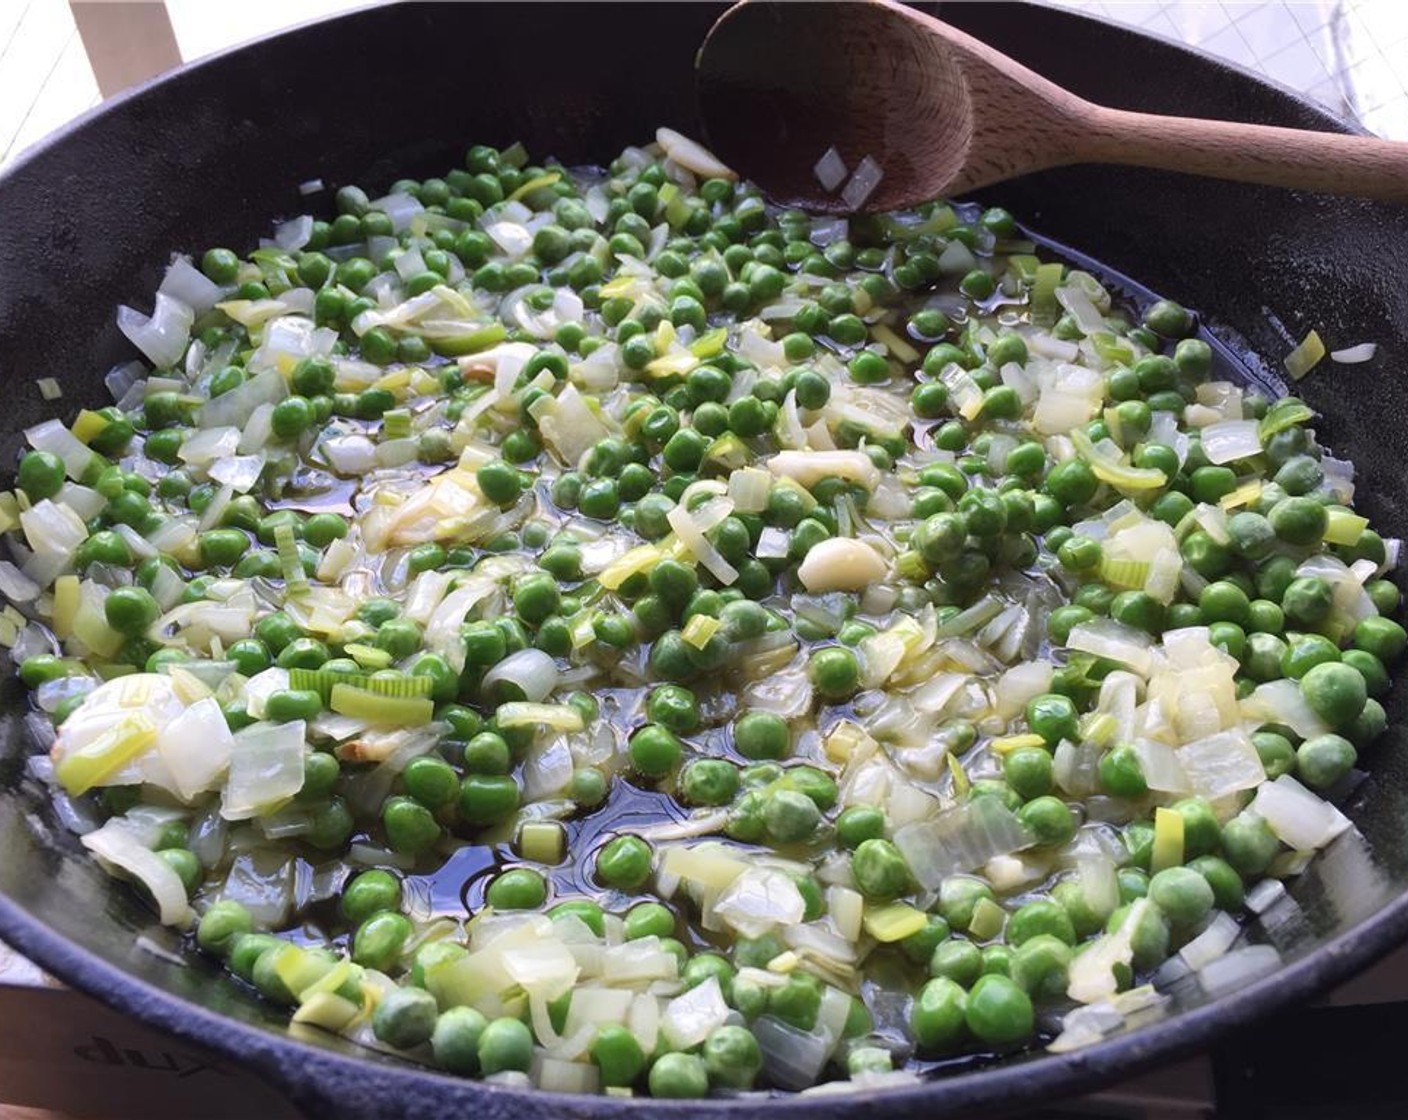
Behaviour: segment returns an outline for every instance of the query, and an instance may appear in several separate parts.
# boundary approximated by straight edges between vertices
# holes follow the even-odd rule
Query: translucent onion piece
[[[848,168],[834,145],[826,151],[814,166],[814,176],[825,191],[834,192],[845,180],[848,174]]]
[[[916,882],[926,889],[936,890],[949,875],[978,868],[996,856],[1009,854],[1031,846],[1035,838],[1007,808],[995,798],[976,798],[946,811],[933,821],[905,826],[894,833],[894,842],[906,859]]]
[[[113,818],[102,827],[83,836],[80,840],[88,850],[105,862],[130,874],[144,885],[157,905],[160,921],[165,925],[184,927],[194,916],[187,899],[185,887],[173,867],[140,841],[137,835],[122,818]]]
[[[729,1007],[725,1002],[717,978],[711,975],[705,982],[670,1001],[661,1020],[661,1031],[667,1043],[674,1049],[686,1050],[702,1042],[728,1019]]]
[[[737,174],[699,143],[671,129],[662,127],[656,130],[656,140],[667,156],[677,164],[704,178],[737,179]]]
[[[883,178],[884,172],[882,168],[870,155],[865,155],[841,191],[842,202],[851,210],[858,210],[863,206]],[[950,245],[961,245],[961,242],[953,241]]]
[[[764,1070],[768,1079],[782,1088],[796,1090],[814,1086],[834,1047],[834,1040],[825,1036],[802,1031],[766,1013],[755,1020],[752,1029],[762,1051]]]
[[[1329,356],[1332,361],[1341,364],[1358,364],[1372,360],[1376,353],[1377,347],[1375,343],[1367,342],[1331,352]]]
[[[1279,839],[1297,851],[1312,851],[1322,847],[1350,826],[1349,820],[1334,806],[1309,790],[1289,775],[1282,775],[1273,781],[1262,783],[1249,809],[1263,818]]]
[[[219,285],[209,279],[185,256],[177,256],[168,268],[158,291],[181,302],[197,314],[202,314],[212,309],[223,296],[223,292]],[[311,217],[308,221],[311,230]]]
[[[1178,954],[1191,970],[1200,971],[1214,960],[1226,954],[1236,941],[1241,931],[1235,919],[1227,913],[1217,912],[1203,931],[1182,947]]]
[[[1066,645],[1070,649],[1094,654],[1123,664],[1142,676],[1148,676],[1152,664],[1151,639],[1146,633],[1109,619],[1097,619],[1075,626],[1069,634]]]
[[[1255,788],[1267,779],[1264,767],[1247,733],[1240,728],[1233,728],[1187,743],[1178,749],[1177,757],[1187,777],[1190,788],[1197,795],[1213,801],[1238,791]]]
[[[1251,457],[1260,453],[1262,448],[1258,420],[1226,420],[1208,425],[1202,429],[1202,446],[1207,459],[1214,464],[1222,464]]]
[[[1198,972],[1199,983],[1209,995],[1218,996],[1237,990],[1281,968],[1281,955],[1273,945],[1260,944],[1241,948],[1212,960]]]
[[[303,783],[305,725],[303,720],[280,724],[258,723],[243,729],[234,736],[228,778],[223,792],[221,814],[227,820],[249,819],[277,806],[298,792]]]
[[[25,435],[27,441],[34,449],[49,452],[57,456],[63,461],[66,473],[70,479],[77,480],[82,477],[93,460],[94,454],[88,446],[74,436],[70,430],[57,420],[48,420],[26,430]]]
[[[198,701],[158,729],[156,746],[174,780],[177,791],[187,802],[216,787],[229,765],[234,743],[222,709],[216,700],[209,697]]]
[[[501,681],[515,685],[523,692],[525,700],[534,703],[542,702],[558,686],[559,674],[553,658],[545,652],[534,649],[518,650],[497,664],[485,676],[481,684],[481,692],[491,695],[493,687]]]
[[[158,368],[174,367],[179,362],[190,340],[190,329],[196,316],[192,308],[180,300],[158,291],[153,314],[148,317],[126,305],[118,307],[117,322],[118,329]]]

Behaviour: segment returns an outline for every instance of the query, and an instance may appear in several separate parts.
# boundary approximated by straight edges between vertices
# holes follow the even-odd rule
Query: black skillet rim
[[[624,1103],[611,1098],[565,1095],[484,1085],[367,1051],[364,1056],[342,1053],[223,1016],[141,980],[53,931],[0,892],[0,931],[6,942],[65,983],[138,1020],[252,1069],[288,1094],[295,1105],[318,1111],[334,1106],[346,1114],[442,1113],[447,1105],[476,1105],[492,1116],[522,1115],[545,1106],[570,1117],[618,1117]],[[857,1106],[894,1116],[924,1109],[953,1115],[978,1106],[1005,1111],[1040,1102],[1052,1103],[1192,1053],[1238,1027],[1311,998],[1354,975],[1408,939],[1408,895],[1402,895],[1353,928],[1270,975],[1211,1002],[1067,1054],[1034,1053],[1016,1060],[909,1086],[857,1094],[775,1096],[765,1101],[768,1112],[851,1118]],[[371,4],[254,39],[174,69],[102,103],[34,145],[0,175],[1,181],[93,121],[188,73],[220,62],[224,57],[312,26],[350,18],[385,5]],[[1122,28],[1271,89],[1297,105],[1327,131],[1364,132],[1284,86],[1205,53],[1143,32]],[[638,1098],[627,1105],[633,1112],[675,1116],[713,1116],[764,1104],[756,1097],[746,1100],[664,1101]],[[1063,11],[1075,23],[1103,24],[1107,21]],[[364,1095],[360,1105],[337,1089],[353,1087]]]

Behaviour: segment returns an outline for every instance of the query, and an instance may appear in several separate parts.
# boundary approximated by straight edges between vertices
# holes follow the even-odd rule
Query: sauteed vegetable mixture
[[[150,316],[123,307],[117,323],[147,359],[108,375],[116,403],[31,428],[14,491],[1,495],[3,634],[35,699],[36,769],[95,860],[145,893],[160,917],[294,1020],[491,1082],[662,1097],[904,1081],[928,1062],[1046,1043],[1079,1046],[1159,1001],[1163,981],[1195,971],[1210,991],[1273,964],[1274,950],[1239,943],[1246,913],[1349,826],[1334,804],[1386,717],[1378,700],[1406,643],[1389,571],[1398,555],[1353,508],[1353,470],[1317,445],[1311,408],[1222,379],[1189,311],[1164,299],[1138,308],[1085,272],[1038,252],[1006,211],[947,205],[848,221],[777,209],[687,139],[665,130],[600,171],[533,164],[523,149],[476,146],[445,178],[395,182],[381,198],[343,185],[332,220],[289,220],[246,258],[224,247],[172,261]]]

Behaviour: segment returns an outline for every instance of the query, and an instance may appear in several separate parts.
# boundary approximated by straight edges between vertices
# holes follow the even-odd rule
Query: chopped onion
[[[1262,447],[1259,431],[1259,422],[1255,420],[1224,420],[1205,426],[1202,430],[1202,448],[1209,462],[1220,465],[1238,460],[1250,458],[1261,453]]]
[[[1054,294],[1057,301],[1064,309],[1070,313],[1083,333],[1087,335],[1108,329],[1104,318],[1084,289],[1074,283],[1057,288]]]
[[[726,1022],[730,1009],[725,1002],[717,977],[711,975],[707,980],[670,1001],[661,1020],[661,1031],[667,1043],[675,1050],[687,1050],[700,1043]]]
[[[228,778],[223,792],[221,814],[227,820],[249,819],[277,806],[298,792],[304,780],[305,724],[301,720],[281,724],[257,723],[241,730],[233,737]]]
[[[234,745],[234,740],[219,704],[213,697],[208,697],[195,703],[158,729],[157,749],[171,774],[180,795],[188,801],[215,787],[229,765]]]
[[[38,554],[69,556],[88,536],[87,527],[74,511],[47,498],[20,513],[19,519],[27,544]]]
[[[704,533],[724,520],[732,509],[732,502],[726,498],[716,498],[706,503],[697,510],[691,512],[681,503],[673,507],[667,515],[667,521],[685,547],[722,584],[729,586],[738,578],[739,573],[707,539]]]
[[[1074,627],[1069,634],[1066,645],[1070,649],[1094,654],[1123,664],[1142,676],[1148,676],[1152,664],[1151,639],[1146,633],[1113,620],[1100,618]]]
[[[267,457],[262,453],[251,455],[232,455],[221,459],[211,465],[208,472],[211,479],[223,485],[228,485],[237,493],[245,494],[254,487],[264,469]]]
[[[537,417],[543,438],[567,467],[575,468],[585,454],[601,440],[612,434],[604,422],[587,404],[586,400],[574,386],[568,385],[554,398],[540,398],[551,402],[542,415]]]
[[[766,471],[755,468],[744,468],[733,471],[728,480],[728,496],[734,503],[734,509],[741,513],[757,513],[766,509],[771,485],[771,475]]]
[[[224,294],[221,287],[208,278],[186,256],[176,256],[167,270],[158,291],[183,303],[198,315],[211,310]]]
[[[977,798],[945,811],[932,821],[909,825],[895,831],[894,842],[906,859],[915,881],[928,890],[936,890],[949,875],[973,870],[995,857],[1024,849],[1034,843],[1034,837],[997,798]]]
[[[841,192],[841,200],[849,210],[859,210],[866,202],[884,177],[884,170],[870,155],[866,155],[857,166]],[[950,245],[962,243],[955,241]]]
[[[1184,795],[1192,790],[1192,785],[1181,763],[1177,752],[1166,744],[1153,739],[1137,738],[1131,744],[1138,760],[1146,783],[1152,791]]]
[[[1178,750],[1178,758],[1188,778],[1191,789],[1197,795],[1213,801],[1241,790],[1255,788],[1267,779],[1264,767],[1248,735],[1240,728],[1233,728],[1187,743]]]
[[[1241,931],[1235,919],[1225,912],[1217,912],[1205,928],[1179,951],[1179,957],[1194,971],[1200,971],[1213,961],[1226,954],[1236,941]]]
[[[30,602],[37,598],[42,590],[39,584],[30,579],[11,562],[7,560],[0,560],[0,593],[14,603]]]
[[[173,867],[140,841],[135,831],[121,818],[113,818],[100,828],[83,836],[80,841],[91,852],[102,860],[132,875],[144,885],[157,905],[160,921],[165,925],[183,927],[194,917],[187,898],[186,889]]]
[[[662,127],[656,130],[656,141],[671,161],[702,177],[736,180],[738,175],[709,151],[697,142],[671,129]]]
[[[370,201],[370,209],[383,211],[392,221],[393,232],[400,234],[410,228],[413,219],[424,211],[423,205],[411,194],[395,193]]]
[[[1197,974],[1200,985],[1210,996],[1219,996],[1239,989],[1280,969],[1282,956],[1274,946],[1261,944],[1248,946],[1233,951],[1208,962]]]
[[[824,190],[834,193],[846,179],[848,172],[845,162],[836,148],[832,145],[818,160],[813,169],[816,180]]]
[[[531,703],[541,702],[558,686],[559,674],[553,658],[545,652],[531,648],[517,651],[498,663],[484,677],[480,686],[482,694],[491,695],[495,685],[504,682],[517,686],[523,693],[526,700]]]
[[[1372,360],[1376,353],[1377,347],[1375,343],[1370,342],[1359,344],[1331,352],[1329,356],[1332,361],[1341,364],[1358,364]]]
[[[66,476],[76,481],[82,477],[92,462],[94,454],[88,446],[76,438],[69,429],[56,419],[43,422],[26,430],[25,436],[33,449],[52,453],[64,462]]]
[[[1286,724],[1299,736],[1306,739],[1327,733],[1330,729],[1313,710],[1305,699],[1298,682],[1287,679],[1280,679],[1260,685],[1240,703],[1242,717],[1260,723],[1269,722]]]
[[[262,404],[276,405],[288,395],[288,388],[283,376],[276,369],[266,369],[233,389],[206,402],[200,409],[199,422],[202,428],[234,427],[241,430],[249,421],[255,410]]]
[[[1151,904],[1147,899],[1141,898],[1132,903],[1119,929],[1112,933],[1103,934],[1094,939],[1085,950],[1073,959],[1069,972],[1067,995],[1078,1003],[1091,1004],[1114,997],[1119,989],[1116,971],[1126,969],[1133,959],[1133,939]]]
[[[766,1013],[758,1017],[751,1026],[762,1053],[764,1070],[769,1080],[783,1089],[803,1089],[815,1085],[834,1048],[835,1040],[822,1035],[805,1032]]]
[[[1349,820],[1334,806],[1309,790],[1287,773],[1272,781],[1266,782],[1259,787],[1249,809],[1263,819],[1280,840],[1297,851],[1312,851],[1322,847],[1350,826]]]
[[[534,235],[524,226],[510,221],[496,221],[487,226],[484,231],[505,255],[515,259],[523,257],[531,249]]]
[[[714,906],[714,914],[744,936],[757,937],[778,926],[787,927],[801,922],[805,911],[805,903],[794,879],[786,873],[768,867],[751,867],[733,880],[720,896]]]
[[[117,322],[118,329],[158,368],[169,368],[178,364],[190,340],[190,329],[196,316],[192,308],[183,302],[159,291],[156,296],[153,314],[149,317],[125,305],[118,307]]]

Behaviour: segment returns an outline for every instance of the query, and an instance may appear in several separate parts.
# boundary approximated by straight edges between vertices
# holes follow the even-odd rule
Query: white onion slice
[[[174,367],[180,360],[190,339],[190,329],[196,316],[191,307],[173,297],[158,291],[153,314],[149,317],[124,304],[117,309],[117,325],[119,329],[157,368]]]
[[[1376,353],[1377,347],[1375,343],[1367,342],[1331,352],[1329,356],[1332,361],[1339,364],[1358,364],[1372,360]]]
[[[481,690],[489,695],[494,686],[501,681],[516,685],[523,693],[526,700],[535,703],[543,701],[558,684],[559,674],[553,658],[543,651],[525,648],[510,655],[486,673],[481,684]]]
[[[122,818],[114,818],[98,829],[81,837],[82,844],[102,860],[129,873],[146,886],[157,906],[160,920],[164,925],[185,926],[193,916],[184,885],[172,866],[142,843],[132,828]]]

